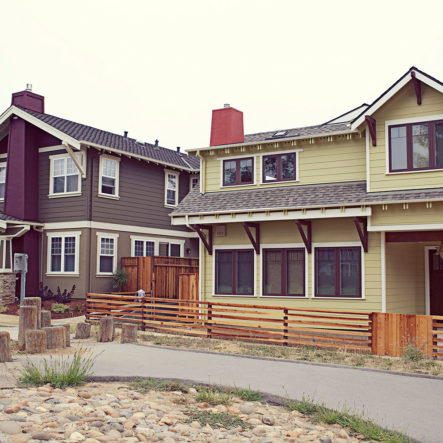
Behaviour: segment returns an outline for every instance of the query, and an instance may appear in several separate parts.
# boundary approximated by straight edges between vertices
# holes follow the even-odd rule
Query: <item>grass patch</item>
[[[406,443],[411,442],[409,438],[403,434],[396,432],[386,430],[369,420],[364,419],[363,416],[351,413],[347,410],[338,411],[324,407],[326,406],[316,404],[305,398],[299,401],[297,400],[287,403],[286,407],[290,410],[294,410],[310,417],[313,422],[320,422],[328,424],[337,424],[350,429],[354,432],[365,436],[366,439],[389,443]]]
[[[250,424],[245,422],[240,418],[234,415],[227,413],[212,413],[208,411],[191,410],[186,413],[189,417],[186,423],[191,423],[195,421],[199,422],[204,427],[207,423],[213,428],[220,428],[231,429],[240,427],[243,431],[248,429],[252,429],[254,427]]]
[[[130,388],[138,392],[145,393],[151,391],[170,392],[175,391],[179,391],[183,393],[189,393],[189,388],[185,385],[177,382],[167,381],[162,381],[151,378],[142,379],[129,383]]]
[[[195,398],[196,401],[206,403],[213,406],[218,405],[226,405],[230,403],[232,397],[231,393],[221,391],[214,387],[200,386],[195,386],[198,392]]]
[[[236,396],[243,400],[253,402],[258,402],[262,400],[263,398],[262,394],[257,391],[251,390],[250,388],[246,389],[242,388],[235,388],[231,390],[231,393]]]
[[[77,386],[83,384],[89,376],[93,375],[92,368],[97,356],[85,356],[85,350],[79,349],[71,358],[67,357],[56,357],[50,356],[49,359],[44,358],[40,364],[33,363],[28,359],[20,376],[19,381],[22,385],[29,386],[40,386],[48,384],[56,388],[64,388],[72,386]]]

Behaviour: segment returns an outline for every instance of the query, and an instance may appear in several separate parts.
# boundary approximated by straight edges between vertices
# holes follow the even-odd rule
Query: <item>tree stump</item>
[[[41,298],[39,297],[25,297],[23,300],[23,306],[36,306],[37,310],[37,326],[36,330],[41,328]]]
[[[40,353],[46,351],[47,347],[47,336],[46,331],[42,329],[37,330],[28,329],[25,334],[25,348],[26,352],[31,354],[36,353]]]
[[[41,328],[50,327],[51,325],[51,311],[46,310],[42,310],[41,313]]]
[[[46,327],[41,330],[46,331],[47,345],[47,349],[51,349],[62,348],[66,347],[66,334],[64,326],[54,326],[50,327]]]
[[[8,362],[12,360],[11,358],[10,343],[10,336],[9,332],[5,331],[0,331],[0,362]]]
[[[121,343],[132,343],[137,342],[137,335],[138,327],[137,325],[129,324],[122,324],[122,328]]]
[[[78,323],[76,327],[75,339],[85,339],[90,337],[91,325],[90,323]]]
[[[70,347],[70,324],[66,323],[67,324],[61,324],[56,326],[63,326],[65,329],[65,339],[66,347]]]
[[[114,338],[114,322],[112,317],[101,317],[100,320],[98,338],[98,342],[112,342]]]
[[[20,306],[19,313],[19,326],[18,343],[20,351],[25,349],[25,331],[29,329],[37,329],[37,306]]]

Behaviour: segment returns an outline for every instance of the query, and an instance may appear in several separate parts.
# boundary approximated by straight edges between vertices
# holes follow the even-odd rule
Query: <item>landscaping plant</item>
[[[127,272],[123,269],[119,269],[114,272],[113,276],[112,276],[114,281],[113,288],[118,289],[116,290],[121,291],[122,287],[127,284]]]
[[[51,307],[51,311],[54,313],[63,313],[71,308],[68,306],[62,303],[53,303]]]

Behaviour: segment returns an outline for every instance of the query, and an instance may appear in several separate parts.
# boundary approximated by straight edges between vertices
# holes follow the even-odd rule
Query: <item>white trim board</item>
[[[407,225],[409,224],[401,225],[380,225],[372,226],[370,223],[370,218],[368,218],[368,223],[367,230],[370,232],[379,232],[414,231],[426,231],[439,230],[443,230],[443,223],[427,224],[415,224]]]
[[[156,235],[189,238],[198,238],[198,234],[195,232],[186,232],[173,230],[144,227],[129,225],[125,225],[102,222],[86,221],[73,221],[71,222],[59,222],[45,223],[43,227],[44,230],[71,229],[79,229],[87,228],[120,231],[132,233],[149,234]]]

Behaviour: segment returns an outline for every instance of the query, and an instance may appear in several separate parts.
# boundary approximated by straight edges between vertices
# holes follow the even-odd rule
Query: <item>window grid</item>
[[[297,173],[296,166],[297,156],[295,152],[290,152],[288,153],[269,155],[263,156],[262,161],[263,176],[262,177],[263,183],[271,183],[283,181],[290,181],[297,180]]]
[[[109,158],[102,156],[100,159],[101,163],[100,176],[100,194],[108,195],[113,196],[117,196],[118,192],[118,181],[119,163],[117,159]]]
[[[238,185],[253,184],[254,180],[254,160],[251,156],[247,158],[245,158],[226,160],[223,161],[223,186],[233,186]]]
[[[104,235],[98,235],[99,243],[98,252],[97,259],[98,257],[97,271],[98,275],[111,275],[115,271],[116,257],[116,244],[117,238]]]
[[[77,240],[76,236],[62,235],[64,236],[56,236],[50,237],[50,255],[49,272],[66,273],[72,273],[76,272],[76,266]]]
[[[178,187],[179,177],[177,173],[165,172],[165,204],[171,206],[176,206],[178,202]]]
[[[215,294],[234,295],[254,295],[254,251],[248,249],[230,250],[224,249],[215,251]]]
[[[51,159],[52,163],[52,175],[51,179],[52,187],[52,194],[63,194],[79,192],[79,180],[80,174],[78,169],[73,160],[68,156],[60,158],[55,158]],[[80,156],[76,157],[80,159]]]

